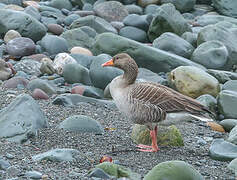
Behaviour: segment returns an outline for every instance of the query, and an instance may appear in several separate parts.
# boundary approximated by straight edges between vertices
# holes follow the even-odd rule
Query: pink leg
[[[137,150],[139,151],[146,152],[155,152],[159,151],[159,149],[157,143],[157,127],[156,125],[155,129],[150,131],[150,135],[152,140],[152,146],[145,145],[141,144],[140,144],[136,147],[142,148]]]

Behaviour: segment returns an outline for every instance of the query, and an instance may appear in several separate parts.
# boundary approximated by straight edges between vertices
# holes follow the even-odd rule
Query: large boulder
[[[153,19],[149,28],[148,35],[149,39],[152,41],[158,37],[165,32],[172,32],[176,34],[181,36],[183,33],[188,31],[191,32],[191,28],[188,24],[187,22],[180,13],[180,12],[175,9],[174,5],[173,5],[169,3],[163,5],[159,8],[157,8],[155,17]]]
[[[221,14],[226,16],[230,16],[236,18],[237,18],[237,10],[236,12],[237,6],[237,1],[235,0],[227,0],[229,1],[223,0],[212,0],[214,6],[217,11]]]
[[[225,118],[232,118],[237,119],[237,113],[236,109],[237,105],[237,92],[235,91],[224,90],[220,92],[218,96],[218,108],[221,114],[223,114]]]
[[[17,30],[22,36],[27,37],[31,39],[36,42],[37,41],[41,39],[46,33],[46,27],[41,23],[37,20],[29,15],[23,12],[10,10],[2,9],[0,9],[0,33],[5,33],[12,29],[15,30]]]
[[[177,161],[168,161],[160,163],[157,165],[145,175],[144,180],[204,180],[204,177],[196,170],[192,166],[187,163],[183,161],[179,161],[175,160]]]
[[[96,41],[93,47],[93,54],[97,54],[106,53],[112,55],[119,54],[117,53],[125,52],[129,54],[130,56],[134,58],[139,67],[143,67],[153,71],[154,72],[168,72],[175,68],[179,66],[188,66],[186,65],[201,67],[199,68],[203,68],[202,66],[195,63],[187,59],[155,48],[146,45],[129,39],[124,37],[119,36],[115,34],[109,33],[104,33],[97,36]]]
[[[236,28],[234,27],[233,24],[225,22],[221,22],[213,25],[209,25],[201,29],[201,30],[198,34],[197,44],[199,45],[205,42],[210,41],[216,40],[221,42],[225,45],[227,49],[229,54],[228,59],[228,61],[226,65],[226,68],[229,69],[235,64],[237,64],[237,34],[232,30]]]
[[[48,121],[35,100],[29,95],[25,94],[21,94],[10,104],[6,107],[1,110],[0,113],[0,136],[1,138],[5,138],[11,141],[17,142],[21,142],[25,141],[30,137],[36,135],[37,130],[41,128],[44,128],[48,126]]]
[[[194,50],[194,48],[190,43],[186,41],[182,38],[175,34],[173,33],[167,32],[165,33],[164,33],[153,41],[153,47],[169,52],[175,54],[189,59],[191,56]]]
[[[198,46],[195,50],[192,55],[191,60],[200,64],[201,64],[207,68],[212,69],[222,69],[224,68],[226,63],[227,63],[229,53],[226,47],[222,42],[218,41],[207,41]]]
[[[176,88],[179,92],[190,97],[195,98],[199,97],[201,95],[205,94],[209,94],[215,97],[217,96],[220,90],[220,86],[218,80],[204,71],[202,69],[191,66],[181,66],[177,68],[173,70],[172,70],[169,76],[169,80],[170,84]]]

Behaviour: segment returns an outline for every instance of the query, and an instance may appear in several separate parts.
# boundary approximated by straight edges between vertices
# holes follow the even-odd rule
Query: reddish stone
[[[34,90],[32,94],[32,97],[35,99],[45,99],[45,100],[49,99],[49,96],[42,90],[37,88],[35,89]]]
[[[8,80],[4,81],[3,86],[3,87],[8,88],[17,88],[18,83],[19,84],[23,84],[24,86],[25,87],[26,87],[29,81],[26,79],[22,77],[14,77]]]
[[[26,56],[23,58],[30,59],[40,62],[43,58],[47,58],[49,57],[43,54],[33,54],[35,55]]]
[[[61,25],[55,24],[48,24],[47,28],[48,26],[48,31],[51,32],[56,35],[61,35],[64,31],[63,27]]]
[[[85,88],[81,86],[76,86],[72,88],[71,91],[72,94],[78,94],[83,95],[83,94],[85,90]]]

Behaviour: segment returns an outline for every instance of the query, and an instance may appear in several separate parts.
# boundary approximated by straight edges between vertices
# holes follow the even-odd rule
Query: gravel
[[[117,160],[120,164],[130,168],[134,171],[142,175],[142,177],[157,164],[165,161],[174,160],[182,160],[193,165],[195,169],[199,171],[206,179],[215,180],[226,180],[234,179],[234,174],[226,168],[229,162],[223,162],[212,160],[208,155],[209,147],[213,138],[226,138],[228,134],[224,134],[213,131],[202,122],[187,122],[177,125],[183,135],[184,143],[184,147],[160,147],[160,151],[156,153],[137,152],[135,145],[130,138],[132,127],[130,121],[123,116],[117,109],[113,109],[95,104],[82,103],[75,107],[65,107],[52,104],[53,97],[48,100],[38,100],[39,105],[49,120],[49,128],[39,130],[37,136],[32,138],[24,144],[19,144],[5,141],[4,139],[0,139],[0,155],[10,163],[11,167],[5,171],[0,171],[2,179],[18,177],[25,180],[24,174],[29,171],[37,171],[48,176],[48,179],[90,179],[86,177],[89,170],[99,163],[100,158],[104,155],[108,155],[112,156],[113,160]],[[73,115],[86,115],[95,119],[101,123],[104,128],[115,128],[115,130],[105,130],[104,135],[95,135],[87,133],[78,133],[68,132],[57,128],[60,122]],[[82,152],[73,162],[52,162],[48,161],[34,162],[31,156],[57,148],[72,148]],[[6,107],[10,102],[14,100],[17,95],[24,92],[2,89],[0,93],[0,109]]]

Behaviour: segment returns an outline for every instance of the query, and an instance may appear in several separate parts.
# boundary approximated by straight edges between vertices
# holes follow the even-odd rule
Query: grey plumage
[[[152,124],[164,120],[166,116],[166,113],[175,112],[187,112],[196,115],[201,115],[204,113],[213,113],[204,106],[197,101],[187,96],[181,94],[172,89],[162,85],[150,82],[145,82],[135,83],[138,71],[138,68],[135,62],[129,55],[124,53],[114,56],[113,59],[114,66],[124,70],[124,74],[116,78],[111,82],[110,87],[111,94],[115,102],[119,109],[127,115],[134,123],[147,125],[152,130]]]

